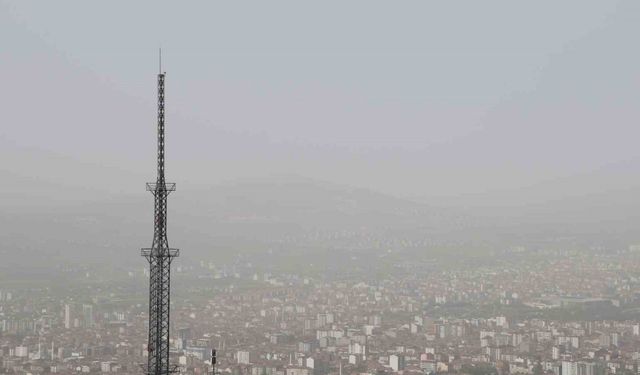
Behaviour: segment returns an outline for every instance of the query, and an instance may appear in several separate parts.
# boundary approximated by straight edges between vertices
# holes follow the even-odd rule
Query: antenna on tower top
[[[162,60],[161,62],[162,58],[162,55],[161,48],[159,48],[159,74],[162,74]]]

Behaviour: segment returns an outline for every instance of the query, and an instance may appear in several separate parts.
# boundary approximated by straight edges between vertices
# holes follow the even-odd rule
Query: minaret
[[[167,198],[170,192],[175,191],[175,183],[165,183],[165,73],[162,72],[160,63],[160,71],[157,78],[158,90],[157,139],[157,178],[155,183],[146,183],[147,189],[154,195],[154,233],[151,247],[142,249],[141,253],[149,263],[150,280],[149,299],[148,363],[144,371],[150,375],[164,375],[175,371],[175,366],[170,366],[169,361],[170,307],[170,269],[172,260],[179,255],[179,250],[170,248],[167,237]]]

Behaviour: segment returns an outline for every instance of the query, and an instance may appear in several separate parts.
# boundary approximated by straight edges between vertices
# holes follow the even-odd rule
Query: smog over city
[[[640,146],[640,2],[634,1],[270,1],[121,2],[0,0],[0,374],[391,375],[640,375]]]

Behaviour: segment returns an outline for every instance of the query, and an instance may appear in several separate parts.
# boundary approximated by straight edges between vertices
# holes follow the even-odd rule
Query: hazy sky
[[[579,1],[404,1],[330,1],[180,2],[0,1],[0,175],[5,189],[4,202],[17,199],[27,201],[57,197],[143,191],[145,181],[154,180],[156,75],[158,47],[163,47],[163,66],[167,73],[167,178],[187,190],[241,177],[293,174],[447,204],[484,204],[504,199],[505,204],[593,193],[607,193],[640,187],[640,72],[640,1]]]

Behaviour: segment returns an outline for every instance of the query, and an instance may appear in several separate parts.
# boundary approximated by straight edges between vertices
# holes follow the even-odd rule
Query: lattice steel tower
[[[144,372],[151,375],[164,375],[175,371],[175,366],[170,366],[169,361],[170,307],[170,269],[173,258],[179,256],[179,250],[170,248],[167,239],[167,198],[170,193],[175,190],[175,183],[166,183],[164,170],[165,148],[165,120],[164,89],[165,73],[160,69],[158,76],[158,81],[157,170],[157,179],[155,183],[146,183],[147,191],[151,191],[154,197],[154,234],[151,248],[143,248],[140,253],[148,260],[150,268],[149,311],[148,356],[148,362]]]

